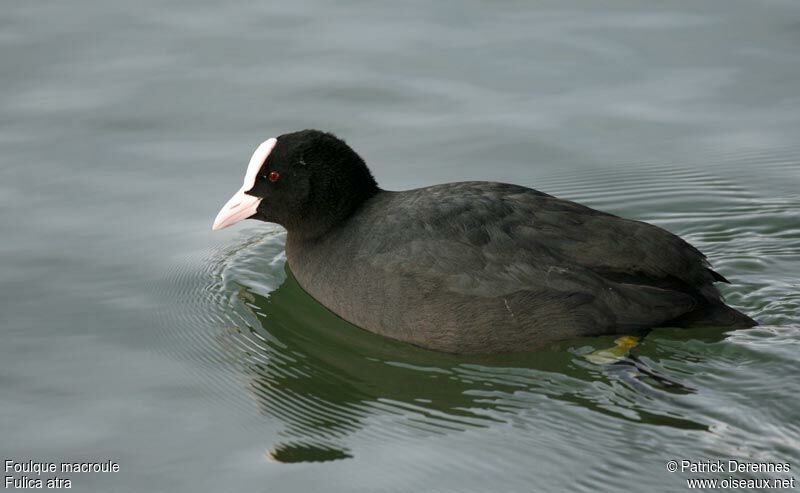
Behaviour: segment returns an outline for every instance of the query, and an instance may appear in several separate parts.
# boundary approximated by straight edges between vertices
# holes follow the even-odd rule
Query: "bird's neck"
[[[288,233],[288,238],[292,238],[295,243],[320,241],[340,227],[358,213],[365,203],[381,192],[376,186],[355,191],[334,200],[328,201],[316,210],[307,211],[299,217],[295,224],[283,224]]]

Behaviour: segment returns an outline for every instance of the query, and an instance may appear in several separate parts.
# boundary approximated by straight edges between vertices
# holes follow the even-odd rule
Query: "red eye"
[[[270,182],[274,182],[278,181],[280,177],[280,173],[276,171],[270,171],[267,178]]]

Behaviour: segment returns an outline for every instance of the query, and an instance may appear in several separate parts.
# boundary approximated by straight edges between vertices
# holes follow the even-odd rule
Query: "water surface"
[[[800,364],[800,51],[800,5],[793,1],[623,2],[414,2],[401,4],[297,2],[107,2],[9,2],[0,21],[0,207],[2,275],[0,279],[0,455],[2,459],[67,461],[112,459],[120,463],[120,473],[72,476],[75,491],[556,491],[683,490],[688,474],[667,472],[668,459],[733,459],[788,462],[800,471]],[[402,189],[449,181],[487,179],[518,183],[672,230],[700,248],[732,285],[722,287],[728,302],[763,323],[744,331],[657,329],[629,351],[603,360],[592,356],[616,346],[613,336],[567,341],[534,353],[470,358],[426,352],[358,330],[332,316],[302,292],[285,268],[282,229],[253,223],[211,235],[210,224],[220,206],[238,186],[253,147],[268,137],[307,126],[335,131],[361,153],[384,188]]]

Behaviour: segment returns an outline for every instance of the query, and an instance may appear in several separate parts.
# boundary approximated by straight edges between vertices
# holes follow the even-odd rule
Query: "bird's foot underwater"
[[[635,336],[623,336],[616,339],[613,347],[600,349],[584,355],[585,359],[594,364],[602,366],[606,375],[626,383],[631,387],[640,388],[644,385],[642,380],[649,380],[665,390],[677,391],[679,393],[692,393],[694,389],[658,373],[650,368],[635,355],[631,354],[631,350],[639,346],[642,338]]]
[[[612,347],[596,350],[591,353],[584,355],[584,358],[592,363],[599,365],[613,364],[623,359],[629,354],[630,350],[639,344],[641,338],[634,336],[623,336],[614,340],[615,346]]]

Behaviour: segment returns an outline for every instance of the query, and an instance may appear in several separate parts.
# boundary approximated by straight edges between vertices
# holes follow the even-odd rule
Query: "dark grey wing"
[[[692,310],[698,302],[690,294],[655,283],[634,283],[605,276],[604,271],[645,273],[656,276],[669,274],[669,267],[659,265],[658,260],[642,250],[652,247],[653,240],[644,232],[646,242],[638,243],[627,230],[649,225],[625,220],[519,186],[480,182],[465,182],[400,193],[390,207],[381,210],[386,216],[376,221],[364,259],[378,269],[416,279],[420,286],[432,286],[459,296],[524,299],[528,311],[594,324],[598,333],[611,327],[630,328],[657,325]],[[403,228],[405,241],[397,241],[397,234],[388,234],[399,226]],[[660,235],[672,242],[670,234],[651,226]],[[656,245],[662,251],[671,247]],[[634,250],[626,255],[625,248]]]
[[[681,238],[659,227],[643,222],[625,219],[609,214],[600,212],[575,203],[550,197],[544,198],[527,199],[533,212],[531,224],[518,224],[515,234],[522,242],[530,242],[548,250],[574,264],[580,265],[607,279],[618,282],[680,291],[708,301],[720,300],[720,295],[713,282],[728,282],[724,277],[711,270],[705,255]]]

